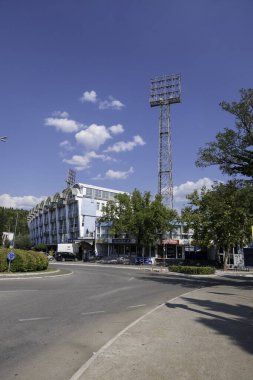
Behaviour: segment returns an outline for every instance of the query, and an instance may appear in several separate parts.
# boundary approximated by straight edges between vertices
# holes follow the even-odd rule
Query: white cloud
[[[118,125],[112,125],[112,126],[108,128],[111,132],[113,134],[119,134],[124,132],[124,129],[122,125],[120,124],[116,124]]]
[[[186,201],[186,195],[190,194],[191,193],[195,190],[200,191],[203,186],[205,186],[209,189],[210,189],[214,182],[214,181],[208,178],[202,178],[195,182],[191,181],[188,181],[178,186],[174,186],[173,193],[175,202],[182,202]]]
[[[32,208],[43,200],[47,198],[45,197],[37,197],[29,195],[29,196],[18,197],[14,197],[8,194],[3,194],[1,195],[0,196],[0,206],[3,207],[11,208],[26,209],[30,209]]]
[[[111,136],[107,128],[103,125],[92,124],[86,129],[79,132],[75,135],[77,142],[83,145],[88,149],[97,149],[109,139],[111,138]]]
[[[97,101],[97,95],[95,91],[93,89],[92,91],[88,92],[90,91],[85,91],[82,95],[80,99],[82,103],[87,102],[96,103]]]
[[[54,111],[52,114],[52,116],[60,118],[68,118],[69,116],[68,112],[64,111],[63,112],[59,111]]]
[[[109,147],[108,147],[106,151],[109,152],[114,152],[118,153],[120,152],[131,151],[137,146],[142,146],[146,144],[142,137],[138,135],[137,135],[135,136],[134,136],[132,141],[124,142],[125,141],[120,141]]]
[[[119,110],[124,107],[124,105],[121,101],[117,100],[110,96],[108,99],[109,100],[100,101],[99,104],[99,109],[103,109],[102,110],[106,109],[110,109]]]
[[[73,151],[75,149],[68,140],[65,140],[63,141],[58,145],[63,148],[67,151]]]
[[[110,156],[102,154],[98,154],[94,151],[90,151],[84,155],[75,155],[70,159],[64,159],[63,162],[65,162],[69,164],[74,166],[76,170],[80,171],[89,168],[91,165],[91,161],[94,159],[100,159],[103,161],[114,161]]]
[[[73,120],[72,120],[65,118],[54,118],[50,117],[52,118],[46,118],[45,121],[45,125],[50,126],[52,126],[56,128],[56,130],[66,133],[77,132],[82,126],[82,125]]]
[[[108,170],[105,175],[105,178],[110,179],[126,179],[134,172],[133,167],[129,167],[131,168],[129,170],[124,172],[125,171],[115,171],[111,169]]]
[[[84,91],[80,99],[80,101],[83,103],[87,102],[94,103],[98,103],[98,108],[102,110],[107,109],[119,110],[125,106],[120,100],[118,100],[111,96],[104,100],[102,100],[97,97],[97,93],[93,90],[89,91]]]

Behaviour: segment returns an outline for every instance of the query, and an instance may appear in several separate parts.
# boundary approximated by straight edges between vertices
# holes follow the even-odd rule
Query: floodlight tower
[[[150,106],[153,107],[160,106],[159,131],[159,150],[158,173],[158,191],[162,196],[164,205],[167,207],[173,208],[173,191],[172,168],[172,159],[171,136],[170,113],[170,104],[179,103],[181,102],[181,78],[180,74],[174,74],[152,79],[151,79],[150,102]]]
[[[68,175],[66,181],[66,182],[68,186],[68,188],[74,186],[76,179],[76,172],[74,170],[70,169],[68,171]]]

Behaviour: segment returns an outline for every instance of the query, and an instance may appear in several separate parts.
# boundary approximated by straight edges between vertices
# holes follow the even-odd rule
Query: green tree
[[[39,251],[46,252],[47,250],[47,245],[43,243],[40,243],[38,244],[32,248],[36,251],[38,251],[41,252]]]
[[[29,235],[17,235],[15,239],[15,248],[24,249],[31,249],[32,245]]]
[[[223,101],[220,104],[221,108],[227,112],[235,116],[235,124],[234,129],[226,128],[224,132],[219,132],[216,136],[216,140],[206,144],[206,147],[199,149],[196,165],[200,167],[205,167],[213,165],[218,165],[222,173],[230,175],[242,175],[248,177],[253,178],[253,95],[253,89],[241,89],[240,94],[241,98],[239,102],[234,102],[230,103]]]
[[[4,207],[0,207],[0,239],[2,238],[2,234],[4,231],[7,232],[15,232],[16,229],[16,235],[26,235],[29,233],[27,221],[28,212],[27,210],[19,209],[8,208]]]
[[[162,198],[158,193],[152,201],[150,192],[145,192],[142,194],[139,190],[135,189],[131,195],[123,194],[117,194],[115,201],[109,201],[103,210],[103,215],[100,219],[100,221],[112,222],[111,233],[114,234],[123,234],[125,233],[136,239],[138,247],[144,252],[144,247],[154,246],[157,242],[159,232],[160,233],[167,232],[173,228],[173,223],[178,216],[176,211],[165,207],[162,202]]]
[[[186,222],[189,228],[194,230],[193,238],[197,244],[204,246],[214,246],[218,249],[222,248],[224,252],[224,267],[226,267],[229,254],[234,247],[242,247],[248,244],[251,238],[250,230],[253,223],[253,185],[245,183],[242,181],[229,181],[227,184],[215,183],[209,191],[203,187],[200,194],[196,191],[188,195],[189,205],[182,210],[182,220]]]

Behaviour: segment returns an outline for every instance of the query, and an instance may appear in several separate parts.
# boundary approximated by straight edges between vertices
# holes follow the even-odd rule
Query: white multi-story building
[[[95,233],[95,225],[96,219],[102,215],[102,209],[108,200],[113,200],[117,194],[125,192],[95,186],[79,183],[73,186],[51,196],[37,205],[29,212],[28,219],[28,223],[31,241],[33,245],[43,243],[54,248],[57,244],[64,243],[80,242],[84,245],[94,245]]]
[[[34,246],[42,243],[47,245],[49,249],[57,250],[57,244],[72,243],[79,243],[79,259],[86,252],[90,250],[96,251],[100,255],[137,255],[137,248],[135,239],[126,233],[119,236],[112,236],[110,233],[110,223],[100,222],[96,223],[97,219],[102,216],[102,208],[110,200],[114,200],[116,195],[125,193],[125,192],[79,183],[73,186],[68,188],[49,197],[37,205],[29,212],[28,219],[28,223],[31,241]],[[197,248],[191,246],[193,231],[184,232],[184,225],[175,223],[173,231],[166,233],[158,237],[158,245],[156,251],[152,247],[152,256],[170,259],[185,259],[185,252],[193,252]],[[146,254],[151,256],[151,252],[149,249]]]

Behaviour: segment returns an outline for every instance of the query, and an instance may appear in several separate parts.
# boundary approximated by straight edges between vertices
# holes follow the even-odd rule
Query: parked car
[[[55,261],[55,257],[51,255],[48,255],[47,257],[49,262],[51,262]]]
[[[77,261],[77,259],[76,254],[75,254],[71,252],[56,252],[55,257],[56,260],[59,261]]]

